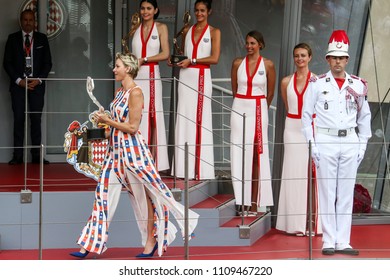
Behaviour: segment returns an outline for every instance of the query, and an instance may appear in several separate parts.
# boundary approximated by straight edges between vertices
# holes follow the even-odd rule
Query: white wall
[[[390,74],[389,66],[390,58],[390,2],[386,0],[373,0],[372,5],[371,16],[370,16],[365,39],[365,43],[363,47],[363,53],[359,75],[368,81],[369,93],[369,101],[374,102],[381,102],[390,86],[389,78]],[[390,96],[387,95],[386,102],[390,102]]]

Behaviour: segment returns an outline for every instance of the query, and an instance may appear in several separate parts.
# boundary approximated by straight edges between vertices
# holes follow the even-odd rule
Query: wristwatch
[[[191,63],[192,65],[196,65],[197,60],[194,58],[192,60],[191,58]]]
[[[143,60],[144,63],[148,63],[148,58],[146,57],[144,57]]]

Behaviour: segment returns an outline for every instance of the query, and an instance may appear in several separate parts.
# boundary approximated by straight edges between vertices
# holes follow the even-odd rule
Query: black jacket
[[[10,78],[10,91],[17,86],[15,82],[18,78],[24,78],[24,70],[25,56],[23,46],[23,39],[22,30],[9,35],[6,43],[4,55],[3,66]],[[42,33],[34,31],[33,36],[33,77],[38,78],[47,78],[52,66],[51,55],[48,40],[46,35]]]

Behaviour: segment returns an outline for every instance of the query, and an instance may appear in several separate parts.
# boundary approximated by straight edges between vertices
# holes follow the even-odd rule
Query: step
[[[190,246],[250,246],[270,229],[270,218],[266,216],[247,225],[239,227],[235,226],[231,227],[225,226],[229,221],[236,218],[235,201],[231,194],[220,193],[230,187],[221,185],[221,181],[215,180],[193,183],[189,191],[189,199],[191,207],[201,216],[195,232],[196,237],[190,241]],[[43,194],[42,245],[44,249],[53,248],[77,248],[76,242],[81,230],[90,214],[92,204],[94,196],[94,189],[81,191],[75,185],[75,189],[70,189],[66,191],[47,191]],[[31,203],[20,203],[20,192],[2,192],[0,199],[0,205],[6,209],[8,214],[0,217],[0,232],[2,249],[37,249],[39,241],[39,193],[33,191]],[[110,236],[107,247],[139,247],[141,243],[141,238],[129,199],[126,191],[123,190],[114,219],[110,227]],[[183,246],[183,241],[179,232],[172,246]],[[185,198],[182,194],[182,203]]]
[[[207,243],[209,242],[215,246],[225,246],[224,244],[231,246],[235,243],[241,246],[249,246],[255,242],[264,235],[271,229],[271,213],[259,213],[257,217],[245,217],[243,224],[241,217],[237,217],[237,213],[234,196],[232,190],[231,180],[217,178],[214,180],[205,181],[191,187],[189,195],[190,204],[190,208],[199,214],[201,218],[199,223],[205,228],[209,228],[212,233],[206,236],[201,236],[202,242]],[[216,236],[219,234],[223,234],[226,240],[222,240]],[[226,244],[227,239],[232,244]],[[207,217],[203,221],[202,217]]]
[[[225,203],[229,201],[234,198],[234,195],[230,194],[216,194],[215,196],[209,197],[202,201],[190,207],[195,209],[198,208],[216,208]]]

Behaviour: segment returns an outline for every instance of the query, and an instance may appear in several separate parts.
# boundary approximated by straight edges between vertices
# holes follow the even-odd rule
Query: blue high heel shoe
[[[152,253],[146,254],[143,253],[136,255],[136,258],[149,258],[153,257],[154,254],[158,247],[158,244],[157,241],[152,251],[150,252]]]
[[[71,256],[83,259],[84,258],[89,254],[89,251],[87,251],[84,253],[82,253],[78,251],[79,252],[74,252],[70,253]]]

